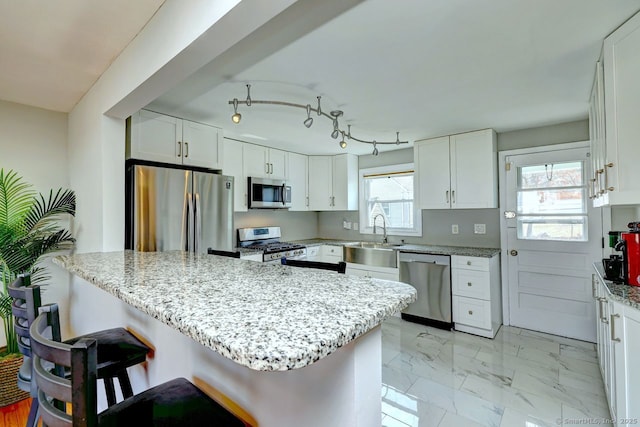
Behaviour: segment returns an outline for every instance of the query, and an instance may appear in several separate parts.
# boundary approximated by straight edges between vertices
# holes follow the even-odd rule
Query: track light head
[[[373,144],[374,148],[372,154],[374,156],[378,156],[379,152],[376,146],[376,141],[373,141]]]
[[[342,139],[340,143],[339,144],[342,149],[345,149],[347,146],[347,142],[345,140],[345,134],[346,133],[342,132]]]
[[[236,124],[240,123],[241,119],[241,114],[237,112],[238,103],[238,99],[236,98],[234,98],[233,103],[234,110],[234,114],[232,116],[232,122]]]
[[[305,119],[303,123],[305,127],[309,128],[312,126],[313,122],[313,118],[310,117],[311,109],[311,107],[308,103],[306,107],[307,113],[307,119]]]

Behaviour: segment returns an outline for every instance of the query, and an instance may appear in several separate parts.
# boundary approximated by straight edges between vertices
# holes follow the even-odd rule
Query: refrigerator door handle
[[[200,193],[195,193],[195,218],[194,241],[194,252],[198,252],[201,243],[202,237],[202,218],[200,206]]]
[[[195,246],[194,237],[194,227],[195,229],[194,219],[195,215],[193,203],[193,194],[188,192],[187,199],[188,204],[187,217],[187,225],[188,223],[187,232],[187,251],[192,252],[194,251],[194,244]]]

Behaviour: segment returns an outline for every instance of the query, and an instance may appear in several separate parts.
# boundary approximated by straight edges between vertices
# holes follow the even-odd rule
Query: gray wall
[[[282,240],[286,241],[308,239],[318,237],[318,216],[317,212],[291,212],[284,210],[251,210],[248,212],[236,212],[234,215],[234,228],[270,226],[280,226],[282,230]],[[236,238],[234,235],[234,243]]]
[[[394,242],[403,239],[409,243],[462,246],[489,247],[500,247],[499,209],[470,209],[466,210],[422,210],[423,236],[419,238],[409,237],[391,236],[390,241]],[[563,124],[499,133],[497,134],[499,151],[589,140],[588,119]],[[374,236],[361,234],[356,230],[344,230],[342,224],[344,219],[353,222],[359,222],[358,212],[318,212],[318,237],[360,240],[373,240]],[[367,155],[359,157],[359,168],[365,168],[413,162],[413,148],[409,148],[382,153],[378,156]],[[486,235],[480,235],[472,233],[474,223],[486,223]],[[451,224],[459,224],[459,234],[455,235],[451,234]]]

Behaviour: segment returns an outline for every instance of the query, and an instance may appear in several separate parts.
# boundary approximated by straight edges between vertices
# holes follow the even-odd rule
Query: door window
[[[584,176],[584,161],[571,161],[570,162],[539,164],[522,166],[518,166],[517,174],[517,239],[534,240],[550,240],[584,242],[588,240],[587,231],[587,211],[586,188]]]

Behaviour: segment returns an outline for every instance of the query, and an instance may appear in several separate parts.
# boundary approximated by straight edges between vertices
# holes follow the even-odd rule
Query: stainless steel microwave
[[[249,208],[254,209],[287,209],[291,207],[291,187],[285,180],[278,180],[248,177],[248,186]]]

